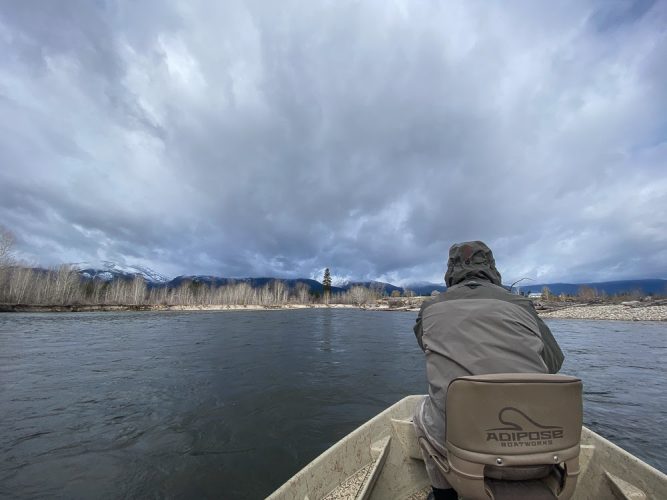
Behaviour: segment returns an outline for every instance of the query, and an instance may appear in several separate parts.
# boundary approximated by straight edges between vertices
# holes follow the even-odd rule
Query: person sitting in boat
[[[454,244],[450,249],[445,281],[448,288],[445,292],[423,304],[417,318],[414,330],[418,342],[425,354],[429,393],[417,407],[414,419],[417,436],[428,441],[433,451],[445,455],[445,416],[444,407],[446,392],[450,382],[460,376],[515,372],[538,373],[557,373],[564,359],[562,352],[548,327],[538,316],[530,299],[509,292],[501,286],[501,275],[496,269],[493,253],[481,240]],[[436,499],[456,499],[457,495],[422,445],[422,452],[433,490],[432,497]]]

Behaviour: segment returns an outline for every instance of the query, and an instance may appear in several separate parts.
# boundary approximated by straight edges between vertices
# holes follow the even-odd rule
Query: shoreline
[[[587,320],[634,321],[652,321],[654,322],[667,321],[667,305],[660,304],[633,303],[611,304],[579,304],[553,309],[538,310],[539,316],[544,319],[564,319]]]
[[[0,304],[0,313],[5,312],[36,312],[108,312],[134,312],[138,311],[149,312],[184,311],[249,311],[272,310],[285,310],[327,308],[337,309],[348,308],[364,308],[355,305],[345,304],[305,304],[265,305],[150,305],[82,305],[78,304],[70,305],[37,305],[15,304]]]
[[[264,311],[318,309],[358,309],[368,311],[399,312],[418,312],[421,305],[421,301],[417,304],[404,304],[395,308],[386,303],[358,305],[350,304],[302,304],[266,305],[70,305],[66,306],[52,305],[0,304],[0,312],[13,313],[108,312],[139,312],[155,312],[238,311]],[[602,320],[617,321],[667,321],[667,304],[661,302],[657,304],[638,302],[630,302],[619,304],[575,304],[564,306],[560,305],[538,306],[537,312],[542,319]]]

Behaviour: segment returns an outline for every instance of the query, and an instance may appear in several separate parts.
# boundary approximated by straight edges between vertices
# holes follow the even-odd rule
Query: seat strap
[[[419,444],[431,458],[443,475],[447,475],[450,471],[450,468],[446,458],[435,449],[425,437],[419,437]]]

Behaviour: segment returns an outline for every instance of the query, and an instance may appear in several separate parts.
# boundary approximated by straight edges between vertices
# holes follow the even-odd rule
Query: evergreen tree
[[[331,290],[332,283],[331,276],[329,268],[326,268],[324,272],[323,281],[322,280],[323,288],[325,293],[329,293]]]

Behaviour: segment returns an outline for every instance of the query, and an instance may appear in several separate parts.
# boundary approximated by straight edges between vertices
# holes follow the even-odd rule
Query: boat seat
[[[517,373],[470,376],[457,378],[450,383],[446,398],[446,455],[439,465],[448,480],[463,499],[544,498],[569,499],[574,492],[579,472],[579,455],[582,424],[582,384],[579,378],[559,375]]]

